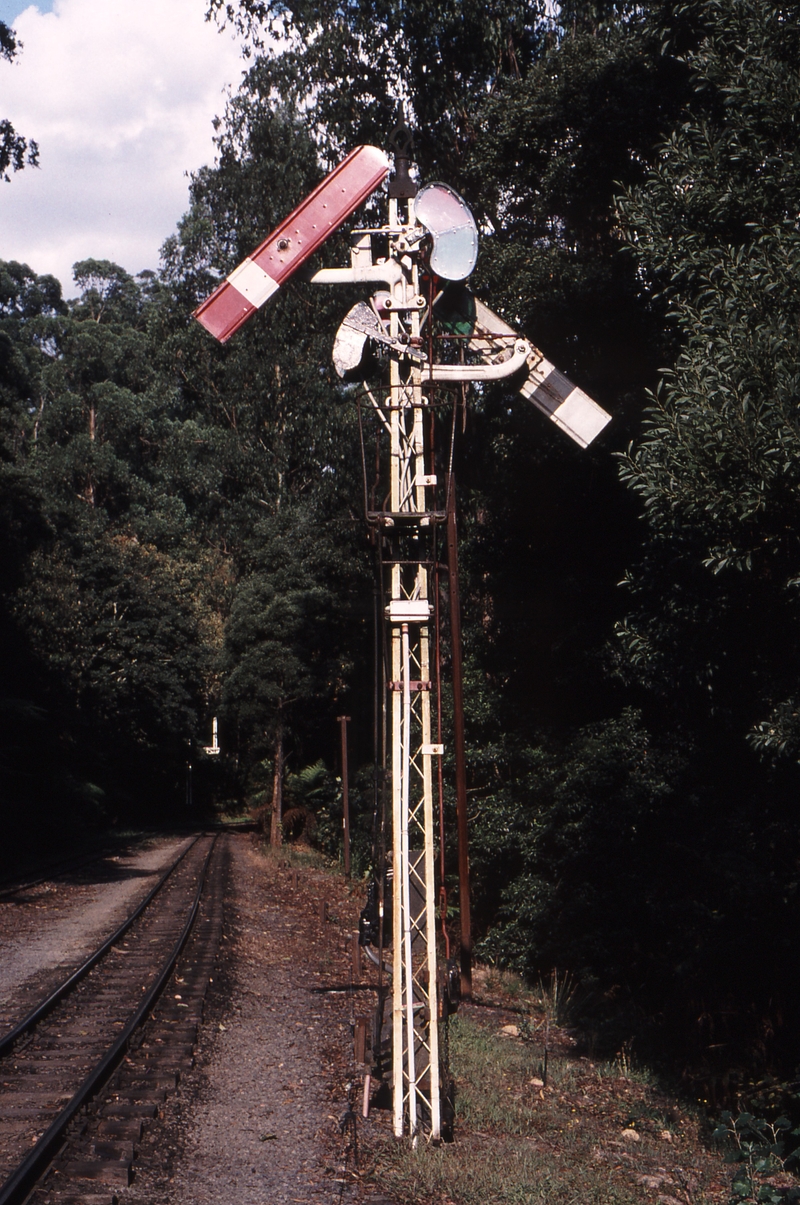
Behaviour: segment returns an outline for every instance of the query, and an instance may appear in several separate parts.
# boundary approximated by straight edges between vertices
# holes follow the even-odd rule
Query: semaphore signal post
[[[457,978],[447,960],[449,945],[437,907],[441,883],[442,746],[438,663],[438,531],[451,514],[452,475],[437,476],[434,415],[456,405],[465,383],[506,379],[583,448],[607,423],[610,416],[464,287],[477,259],[478,231],[467,205],[447,184],[432,183],[418,188],[408,172],[410,137],[402,128],[394,134],[395,172],[388,186],[388,212],[385,224],[353,231],[349,267],[321,269],[309,277],[314,284],[364,284],[370,293],[346,314],[333,343],[333,364],[342,380],[357,382],[384,445],[381,480],[365,487],[367,518],[377,541],[385,639],[380,684],[391,814],[389,850],[379,860],[368,906],[362,916],[361,938],[383,975],[391,968],[391,1090],[395,1134],[425,1135],[437,1142],[448,1119],[448,1079],[443,1053],[446,1019],[457,1003]],[[194,316],[223,343],[271,297],[385,180],[391,165],[383,150],[358,146],[270,236],[200,306]],[[383,1009],[381,996],[372,1044],[380,1047]],[[452,467],[453,420],[443,461]]]

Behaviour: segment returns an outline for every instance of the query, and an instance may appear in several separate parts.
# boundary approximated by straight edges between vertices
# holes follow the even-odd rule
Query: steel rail
[[[182,931],[168,959],[155,982],[148,991],[136,1011],[123,1030],[95,1067],[87,1076],[72,1098],[0,1190],[0,1205],[21,1205],[57,1153],[67,1128],[78,1112],[106,1083],[126,1053],[133,1035],[146,1018],[170,977],[193,926],[199,906],[208,867],[218,839],[215,834],[201,871],[193,903]]]
[[[51,992],[49,996],[0,1039],[0,1058],[9,1053],[17,1040],[32,1029],[58,1003],[66,997],[69,993],[104,956],[115,943],[119,940],[146,909],[171,875],[200,838],[197,836],[162,875],[158,881],[144,899],[115,932],[79,967],[65,980]]]

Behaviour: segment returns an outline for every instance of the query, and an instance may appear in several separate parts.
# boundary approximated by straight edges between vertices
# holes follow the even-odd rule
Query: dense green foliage
[[[207,646],[218,626],[206,596],[215,561],[193,535],[170,482],[162,477],[156,450],[168,437],[165,384],[153,370],[147,336],[150,285],[103,261],[85,261],[74,268],[82,297],[65,306],[57,283],[15,263],[2,265],[0,322],[9,371],[4,374],[3,474],[7,548],[3,619],[4,705],[11,715],[11,738],[4,744],[5,783],[18,823],[29,825],[31,794],[42,793],[41,807],[47,812],[57,789],[64,806],[55,819],[55,831],[70,827],[70,801],[75,797],[88,805],[77,810],[87,820],[106,804],[111,816],[179,776],[208,684]],[[41,756],[53,741],[63,750],[62,756]]]
[[[532,971],[550,963],[567,965],[595,986],[612,1004],[609,1011],[663,1052],[672,1033],[695,1066],[736,1068],[739,1078],[769,1068],[790,1072],[798,1058],[791,950],[798,917],[796,719],[797,655],[795,473],[798,412],[797,271],[797,15],[785,6],[744,1],[685,5],[649,15],[641,29],[645,44],[655,35],[682,109],[665,136],[636,158],[642,179],[617,173],[610,220],[625,249],[614,254],[616,272],[627,262],[640,322],[650,321],[660,363],[674,361],[655,389],[642,430],[621,460],[623,480],[643,503],[645,524],[640,552],[629,539],[622,548],[626,609],[601,660],[637,711],[591,716],[592,726],[571,735],[563,722],[521,742],[500,738],[496,755],[476,756],[475,784],[482,793],[477,856],[490,928],[483,948]],[[587,256],[588,292],[603,263],[599,248]],[[597,534],[604,558],[613,557],[619,544]],[[577,718],[587,698],[573,689],[570,708]],[[507,767],[503,790],[491,789],[498,764]],[[614,706],[608,676],[602,682],[601,705]],[[563,249],[549,241],[566,259],[580,243],[576,234]],[[552,179],[555,155],[548,155],[542,179]],[[493,648],[484,663],[489,674],[498,667]],[[498,891],[501,866],[512,881]],[[578,637],[581,653],[599,646]]]
[[[352,714],[353,807],[362,845],[370,822],[372,595],[369,548],[359,520],[361,469],[356,413],[330,367],[330,343],[349,296],[295,282],[227,346],[218,348],[189,317],[194,306],[310,189],[341,152],[364,140],[383,144],[405,106],[423,179],[446,179],[470,201],[483,232],[474,288],[605,406],[615,423],[584,453],[502,386],[473,390],[457,447],[475,911],[483,954],[536,975],[555,965],[574,972],[590,994],[592,1023],[610,1038],[676,1052],[703,1075],[790,1074],[800,1057],[791,964],[798,914],[797,760],[800,742],[797,509],[800,382],[798,351],[800,19],[791,6],[760,0],[562,5],[555,20],[533,1],[504,0],[490,12],[475,3],[215,3],[209,9],[251,32],[253,65],[218,126],[217,161],[192,179],[191,208],[164,247],[160,271],[135,278],[103,260],[75,265],[76,299],[64,302],[57,282],[18,264],[0,264],[0,528],[4,573],[0,610],[2,773],[19,831],[185,809],[186,759],[199,759],[217,712],[226,756],[195,777],[198,804],[235,796],[266,813],[279,763],[294,824],[333,849],[339,831],[334,772],[340,713]],[[332,239],[323,256],[337,263],[345,244]],[[270,29],[286,39],[268,50]]]
[[[797,278],[800,261],[800,140],[796,126],[800,89],[800,25],[775,6],[735,3],[708,7],[717,19],[706,40],[688,57],[698,95],[688,116],[672,134],[650,179],[621,200],[620,211],[637,259],[650,281],[667,292],[670,315],[681,335],[681,351],[674,368],[664,375],[639,444],[623,462],[623,478],[643,500],[652,539],[645,563],[629,580],[639,607],[621,630],[627,658],[636,671],[671,689],[680,682],[683,706],[719,716],[740,736],[750,728],[759,749],[796,753],[797,576],[798,570],[797,519],[800,379]],[[675,663],[672,652],[677,643],[693,653]]]

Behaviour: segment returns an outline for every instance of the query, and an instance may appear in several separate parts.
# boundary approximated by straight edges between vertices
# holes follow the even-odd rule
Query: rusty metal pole
[[[347,724],[352,717],[339,715],[338,720],[341,726],[342,766],[343,829],[344,855],[344,872],[348,879],[351,873],[350,850],[349,796],[347,745]]]
[[[467,809],[461,630],[454,475],[449,474],[447,488],[447,532],[453,702],[458,844],[460,930],[460,964],[461,996],[466,999],[472,999],[472,948]]]

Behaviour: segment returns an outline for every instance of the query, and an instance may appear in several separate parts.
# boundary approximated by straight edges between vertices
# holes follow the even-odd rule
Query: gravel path
[[[231,837],[231,868],[221,964],[209,989],[192,1072],[184,1075],[176,1093],[168,1099],[160,1125],[154,1127],[140,1150],[134,1184],[119,1195],[120,1205],[262,1205],[353,1203],[351,1189],[340,1182],[345,1142],[339,1124],[347,1108],[348,1082],[353,1073],[350,1022],[355,996],[349,992],[351,957],[347,939],[356,927],[362,892],[349,890],[343,879],[309,868],[300,869],[294,886],[291,872],[266,858],[246,836]],[[319,900],[328,900],[328,920],[320,921]],[[361,992],[366,1009],[370,1008],[371,992]]]
[[[49,880],[0,900],[0,1032],[5,1032],[30,1009],[48,988],[59,982],[119,925],[129,910],[150,891],[158,874],[189,841],[189,837],[157,839],[140,848],[105,858],[62,877]]]
[[[207,997],[195,1052],[195,1064],[167,1099],[158,1119],[148,1123],[136,1152],[134,1184],[113,1194],[124,1205],[357,1205],[350,1138],[341,1125],[350,1101],[360,1100],[361,1083],[353,1062],[352,1019],[369,1012],[375,997],[369,990],[352,990],[352,939],[364,893],[338,876],[304,864],[289,870],[285,854],[276,862],[245,833],[226,836],[230,858],[221,951]],[[97,865],[23,890],[0,902],[0,1032],[4,1032],[119,924],[127,910],[151,888],[156,875],[190,839],[161,838],[144,849],[105,859]],[[319,911],[322,900],[328,906],[325,920]]]

